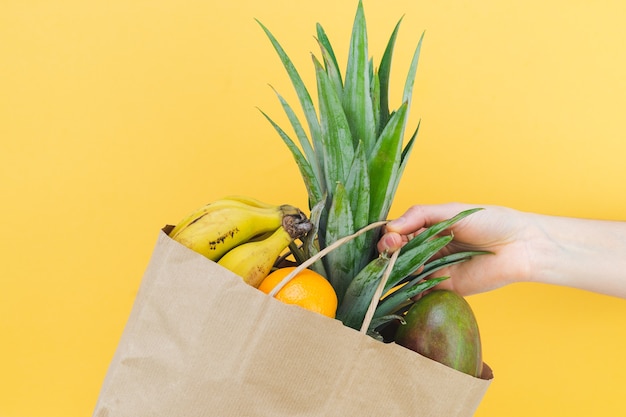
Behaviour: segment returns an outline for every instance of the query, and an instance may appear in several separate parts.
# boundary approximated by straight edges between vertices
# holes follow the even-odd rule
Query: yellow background
[[[227,194],[246,194],[271,202],[306,206],[305,190],[289,153],[256,106],[286,124],[269,83],[296,105],[288,78],[254,18],[262,20],[281,41],[308,83],[314,82],[309,52],[316,51],[314,23],[323,23],[343,64],[356,1],[249,1],[152,0],[148,1],[2,0],[0,4],[0,210],[3,238],[0,242],[0,417],[74,417],[90,415],[160,228],[202,204]],[[391,212],[396,216],[411,204],[454,201],[504,205],[548,214],[626,220],[626,124],[626,4],[622,0],[432,1],[365,1],[372,55],[378,60],[395,22],[404,15],[392,72],[395,107],[413,49],[422,31],[426,30],[411,116],[411,126],[423,120],[418,142]],[[521,284],[469,298],[481,325],[486,360],[497,374],[476,416],[551,416],[626,415],[623,377],[626,370],[626,301],[570,289]]]

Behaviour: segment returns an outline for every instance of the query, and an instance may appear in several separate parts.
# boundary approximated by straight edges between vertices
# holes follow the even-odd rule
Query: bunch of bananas
[[[169,231],[169,236],[174,240],[203,255],[243,278],[245,282],[256,288],[269,273],[282,252],[296,239],[301,238],[312,229],[312,224],[301,210],[291,205],[271,205],[246,196],[229,196],[207,204],[187,216]]]

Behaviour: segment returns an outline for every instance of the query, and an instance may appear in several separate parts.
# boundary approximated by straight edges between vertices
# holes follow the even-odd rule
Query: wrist
[[[554,239],[555,230],[551,230],[554,226],[548,221],[547,216],[533,213],[521,213],[526,219],[521,223],[525,224],[523,240],[527,256],[527,266],[521,281],[539,283],[552,283],[557,284],[557,272],[558,268],[555,264],[555,260],[564,256],[559,245]]]
[[[626,223],[532,214],[524,214],[528,219],[524,240],[526,244],[528,256],[528,268],[524,281],[572,287],[594,292],[626,297],[626,279],[624,275],[626,268],[626,259],[623,255],[626,251]]]

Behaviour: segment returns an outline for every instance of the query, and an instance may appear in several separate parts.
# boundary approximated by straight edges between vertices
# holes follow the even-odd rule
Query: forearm
[[[526,213],[532,226],[527,233],[530,262],[528,281],[573,287],[595,292],[626,298],[626,222],[592,220],[558,217]]]

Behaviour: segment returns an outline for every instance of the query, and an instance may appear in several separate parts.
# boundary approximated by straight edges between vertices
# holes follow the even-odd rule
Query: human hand
[[[437,276],[448,276],[451,278],[444,281],[437,287],[454,290],[462,295],[468,295],[488,291],[510,283],[525,280],[529,275],[530,265],[529,252],[527,247],[528,235],[528,226],[522,213],[515,210],[496,206],[480,206],[485,209],[476,212],[456,223],[443,233],[453,233],[454,239],[435,256],[438,257],[462,251],[489,251],[491,254],[477,256],[465,262],[453,265],[437,271]],[[476,207],[465,204],[451,203],[439,205],[417,205],[410,208],[400,217],[391,221],[386,225],[384,234],[378,242],[378,251],[392,252],[399,249],[414,236],[429,226],[452,217],[462,211]]]

